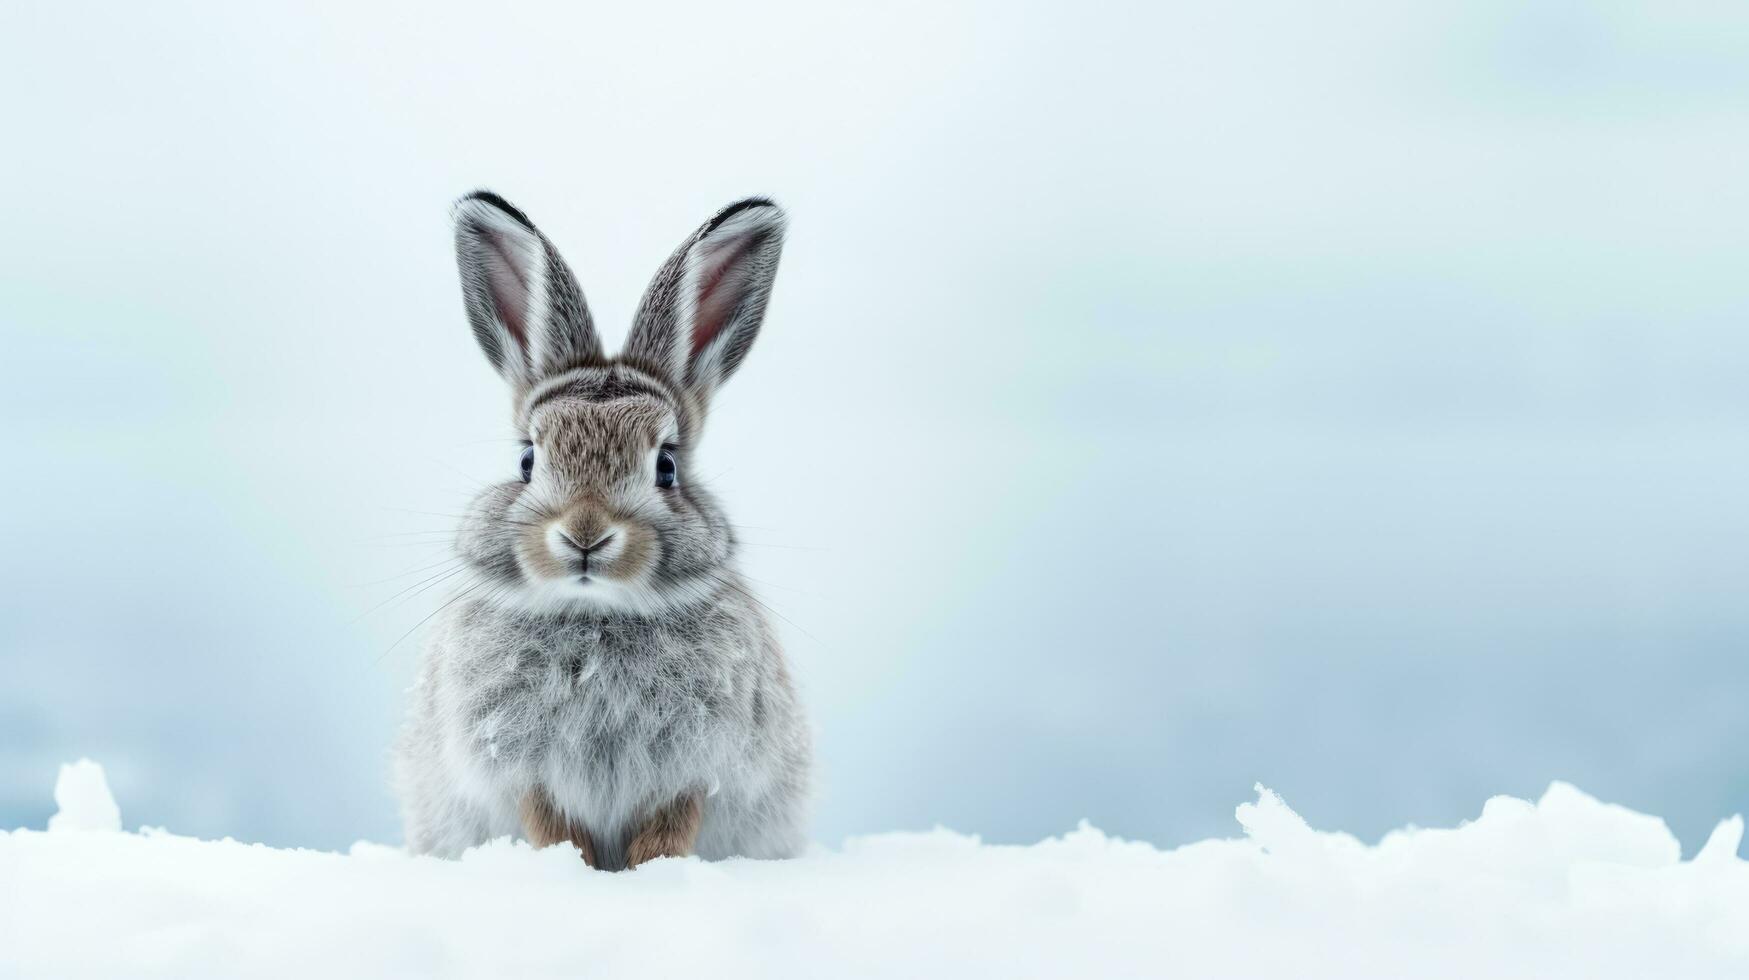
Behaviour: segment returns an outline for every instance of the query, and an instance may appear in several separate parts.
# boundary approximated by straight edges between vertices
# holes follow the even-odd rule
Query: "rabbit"
[[[511,478],[478,494],[456,536],[457,553],[476,579],[438,614],[425,646],[410,710],[395,750],[396,779],[410,851],[448,856],[496,837],[520,836],[538,847],[569,842],[592,867],[618,871],[661,856],[785,858],[805,845],[812,739],[783,654],[763,609],[734,568],[735,535],[716,501],[688,478],[710,399],[745,358],[761,326],[784,239],[785,213],[768,199],[750,198],[728,206],[698,228],[660,268],[639,307],[620,356],[605,355],[572,270],[525,214],[489,190],[463,197],[454,208],[456,249],[466,313],[478,345],[510,388],[522,449]]]

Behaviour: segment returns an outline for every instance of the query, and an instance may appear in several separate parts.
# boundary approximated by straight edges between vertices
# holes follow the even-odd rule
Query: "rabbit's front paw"
[[[627,868],[633,868],[653,858],[686,856],[691,853],[698,833],[702,816],[702,798],[697,794],[687,794],[654,811],[631,841],[627,851]]]
[[[562,842],[569,842],[576,846],[584,860],[590,867],[597,867],[593,841],[587,829],[580,824],[570,820],[559,812],[544,788],[537,786],[524,795],[519,808],[526,839],[538,849]]]

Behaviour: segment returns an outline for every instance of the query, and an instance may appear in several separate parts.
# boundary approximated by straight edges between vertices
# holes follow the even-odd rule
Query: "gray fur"
[[[491,486],[474,501],[456,541],[473,581],[439,615],[427,645],[395,763],[408,845],[414,852],[450,855],[494,837],[522,834],[517,805],[530,790],[542,788],[566,818],[589,829],[600,867],[623,867],[628,841],[651,811],[687,794],[705,795],[696,852],[705,858],[791,856],[805,844],[810,738],[784,659],[760,605],[733,567],[734,535],[716,502],[689,481],[686,452],[695,444],[710,392],[733,370],[758,330],[782,241],[782,213],[765,200],[733,205],[694,234],[651,284],[624,363],[601,357],[581,294],[557,253],[522,214],[494,195],[480,193],[458,204],[458,255],[470,319],[485,353],[516,391],[516,424],[536,450],[534,478]],[[675,447],[679,481],[671,490],[656,487],[652,466],[663,446]],[[548,300],[502,311],[510,286],[539,288]],[[473,240],[481,227],[488,236],[531,235],[519,250]],[[593,551],[570,546],[600,539]],[[506,324],[533,310],[539,318]]]

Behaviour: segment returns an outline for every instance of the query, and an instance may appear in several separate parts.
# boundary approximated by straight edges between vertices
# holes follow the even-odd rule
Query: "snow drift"
[[[787,862],[660,860],[630,874],[593,873],[572,854],[500,840],[452,861],[409,856],[397,848],[361,843],[345,855],[180,837],[154,828],[126,834],[99,767],[84,761],[62,769],[50,829],[0,832],[0,974],[8,976],[480,976],[901,977],[938,976],[1749,977],[1749,863],[1738,858],[1742,818],[1723,821],[1694,860],[1684,862],[1663,821],[1595,800],[1557,782],[1535,803],[1499,796],[1459,828],[1398,830],[1371,846],[1345,834],[1314,831],[1267,788],[1236,810],[1243,838],[1199,842],[1168,851],[1111,838],[1088,826],[1032,846],[994,846],[951,832],[878,834]]]

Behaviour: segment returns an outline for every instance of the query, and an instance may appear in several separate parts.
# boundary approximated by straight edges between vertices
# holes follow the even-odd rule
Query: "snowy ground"
[[[363,843],[339,855],[181,837],[156,829],[126,834],[99,767],[85,761],[63,769],[54,794],[60,810],[47,829],[0,832],[0,976],[688,976],[693,978],[919,976],[1749,977],[1749,863],[1737,858],[1743,820],[1724,820],[1695,859],[1685,863],[1662,821],[1598,801],[1557,782],[1535,803],[1502,797],[1487,801],[1479,818],[1456,829],[1399,831],[1372,847],[1343,834],[1313,831],[1268,789],[1236,810],[1242,838],[1204,841],[1168,851],[1110,838],[1089,826],[1029,847],[993,846],[945,831],[874,836],[786,863],[663,860],[624,875],[592,872],[571,854],[499,841],[452,861],[410,857],[395,848]]]

